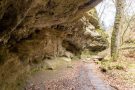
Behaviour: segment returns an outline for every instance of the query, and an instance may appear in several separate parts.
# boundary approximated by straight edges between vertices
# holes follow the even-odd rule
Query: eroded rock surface
[[[106,38],[102,37],[101,33],[98,33],[98,30],[100,30],[100,25],[99,25],[97,17],[96,12],[94,9],[91,11],[87,13],[85,12],[91,9],[103,0],[15,0],[17,1],[11,0],[1,0],[0,3],[0,66],[0,81],[1,79],[0,84],[1,90],[5,90],[9,88],[11,88],[15,90],[17,84],[19,86],[21,81],[20,76],[25,72],[30,70],[31,66],[33,66],[38,63],[39,63],[44,60],[49,59],[56,57],[61,57],[65,56],[69,57],[71,56],[66,54],[69,53],[73,56],[80,55],[82,50],[87,49],[94,52],[97,51],[101,51],[107,48],[107,43]]]

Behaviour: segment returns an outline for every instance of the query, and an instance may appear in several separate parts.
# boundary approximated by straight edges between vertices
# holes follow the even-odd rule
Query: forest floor
[[[135,90],[135,50],[131,48],[132,49],[125,49],[121,51],[120,50],[120,54],[118,60],[116,61],[107,60],[99,61],[96,62],[98,66],[102,72],[105,78],[105,82],[106,80],[111,86],[115,87],[119,90]]]
[[[104,81],[104,79],[101,74],[98,70],[97,66],[91,61],[79,60],[81,61],[74,61],[72,64],[72,66],[68,66],[67,68],[62,68],[58,70],[50,70],[40,71],[33,74],[28,81],[28,83],[26,87],[26,90],[118,90],[112,87]]]
[[[133,53],[129,54],[129,50],[128,53],[128,55],[126,51],[125,50],[123,54],[122,52],[120,59],[119,60],[114,62],[113,61],[102,59],[104,60],[95,60],[91,58],[84,58],[80,60],[76,60],[71,62],[70,65],[63,65],[59,68],[55,70],[42,70],[37,71],[32,74],[27,82],[26,90],[135,90],[135,60],[134,55]]]
[[[108,84],[112,86],[113,87],[117,88],[119,90],[135,90],[135,62],[123,61],[121,63],[120,61],[120,65],[118,62],[108,62],[110,63],[106,62],[101,62],[102,64],[103,65],[99,64],[98,63],[100,70],[101,68],[101,71],[105,78],[105,81],[109,83]],[[127,63],[127,65],[122,64],[124,63]]]

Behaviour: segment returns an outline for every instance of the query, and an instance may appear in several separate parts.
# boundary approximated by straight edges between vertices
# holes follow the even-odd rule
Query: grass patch
[[[94,55],[97,55],[98,52],[93,52],[88,50],[84,50],[83,52],[82,50],[81,57],[82,58],[89,58]]]
[[[111,70],[124,70],[126,66],[124,63],[116,62],[114,62],[110,60],[102,60],[104,61],[99,61],[96,63],[100,65],[101,72],[102,71],[103,72],[107,72]]]

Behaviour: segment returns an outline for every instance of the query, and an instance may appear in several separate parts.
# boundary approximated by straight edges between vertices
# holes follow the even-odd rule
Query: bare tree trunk
[[[111,54],[112,60],[115,60],[113,61],[117,60],[118,56],[118,51],[120,40],[119,34],[121,23],[122,18],[123,14],[123,7],[124,9],[123,5],[124,7],[123,2],[125,0],[116,0],[116,13],[114,26],[111,39]]]

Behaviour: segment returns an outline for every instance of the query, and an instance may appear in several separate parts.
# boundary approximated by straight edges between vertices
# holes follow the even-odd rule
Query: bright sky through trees
[[[108,29],[112,27],[114,23],[115,13],[116,11],[115,6],[115,2],[114,1],[116,0],[103,0],[103,2],[99,4],[96,8],[100,18],[101,24],[102,22],[102,26],[103,24],[105,28]],[[125,14],[131,16],[135,14],[135,0],[126,0],[125,6],[126,6],[125,10]]]

